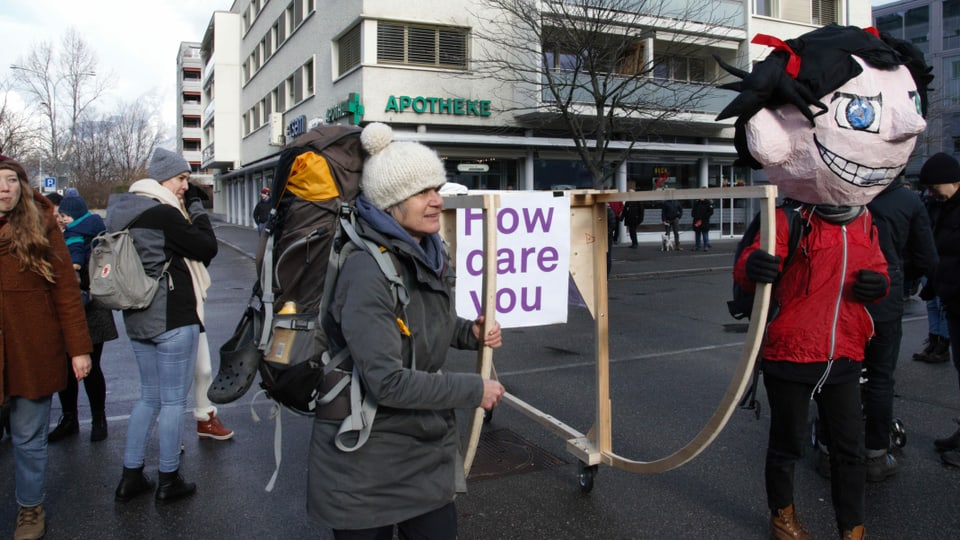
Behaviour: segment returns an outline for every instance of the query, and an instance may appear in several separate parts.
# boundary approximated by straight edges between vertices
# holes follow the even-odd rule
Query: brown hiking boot
[[[215,413],[211,412],[207,421],[197,421],[197,429],[198,437],[203,438],[209,438],[217,440],[227,440],[233,437],[234,432],[224,427]]]
[[[785,508],[777,510],[771,517],[770,526],[770,536],[771,540],[810,540],[811,537],[799,522],[795,512],[794,505],[791,504]]]
[[[30,507],[20,507],[17,516],[17,523],[14,535],[14,540],[37,540],[42,538],[45,534],[45,513],[42,504]]]
[[[851,530],[845,531],[841,537],[842,539],[847,540],[847,539],[854,540],[861,540],[865,538],[865,529],[863,525],[858,525]]]

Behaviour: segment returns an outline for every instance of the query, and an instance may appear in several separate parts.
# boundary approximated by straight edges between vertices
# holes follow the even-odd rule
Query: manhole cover
[[[514,474],[520,474],[548,468],[566,464],[565,461],[532,444],[508,429],[500,429],[481,433],[474,461],[470,474],[470,480],[485,479]]]

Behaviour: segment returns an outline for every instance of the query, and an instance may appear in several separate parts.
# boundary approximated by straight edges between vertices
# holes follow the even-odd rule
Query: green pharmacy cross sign
[[[327,109],[325,119],[328,124],[332,123],[338,119],[347,116],[351,116],[349,122],[353,125],[359,125],[362,119],[364,112],[364,108],[360,101],[360,95],[357,93],[350,93],[348,99],[341,102],[332,107]]]

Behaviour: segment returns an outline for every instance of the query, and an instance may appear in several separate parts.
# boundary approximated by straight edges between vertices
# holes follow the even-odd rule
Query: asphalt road
[[[461,539],[766,538],[768,533],[762,471],[768,419],[762,387],[760,420],[749,411],[737,411],[712,445],[690,463],[663,474],[634,474],[601,464],[592,491],[583,494],[577,482],[578,463],[558,436],[506,405],[498,408],[486,428],[467,494],[457,499]],[[275,490],[263,490],[274,470],[274,422],[263,399],[251,405],[255,388],[237,402],[221,407],[220,418],[237,433],[232,442],[198,441],[193,435],[192,416],[185,416],[183,475],[198,484],[198,495],[172,505],[158,506],[147,496],[122,506],[112,499],[120,475],[126,419],[139,392],[138,377],[125,336],[106,345],[103,364],[108,386],[109,439],[99,443],[89,443],[89,413],[85,395],[80,395],[81,435],[51,446],[47,488],[48,539],[75,538],[130,539],[330,538],[305,513],[305,469],[310,419],[282,414],[282,462]],[[713,252],[690,251],[690,232],[684,234],[685,252],[659,253],[657,244],[647,242],[637,249],[615,246],[610,292],[610,346],[614,452],[630,459],[649,461],[671,454],[699,432],[719,402],[735,368],[746,329],[726,313],[734,239],[715,240]],[[951,419],[960,415],[957,373],[950,364],[928,365],[909,360],[927,335],[923,302],[913,299],[904,318],[904,342],[898,374],[895,413],[906,426],[907,438],[898,475],[883,483],[867,485],[867,531],[873,539],[941,538],[960,536],[960,471],[942,466],[931,442],[956,428]],[[571,307],[567,324],[505,331],[505,345],[494,356],[498,374],[510,393],[585,433],[595,419],[594,323],[584,309]],[[255,232],[218,222],[221,251],[209,269],[214,279],[207,306],[209,340],[214,351],[229,337],[247,299],[254,277]],[[828,483],[813,471],[813,452],[797,471],[797,508],[814,538],[836,537]],[[7,503],[0,511],[0,536],[11,537],[15,518],[11,444],[7,438],[0,442],[0,492]],[[474,354],[453,352],[448,369],[473,370]],[[156,476],[156,442],[148,450],[147,473]],[[50,422],[60,415],[56,399]]]

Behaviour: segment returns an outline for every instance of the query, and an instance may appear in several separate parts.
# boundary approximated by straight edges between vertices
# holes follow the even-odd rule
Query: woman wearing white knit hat
[[[392,538],[394,525],[399,528],[401,539],[416,531],[418,538],[450,539],[458,536],[453,496],[465,486],[453,409],[494,408],[505,390],[499,382],[482,379],[479,374],[443,371],[447,347],[478,349],[484,319],[472,321],[458,317],[453,309],[452,274],[439,234],[442,199],[438,191],[445,182],[444,165],[433,150],[415,142],[392,142],[392,129],[377,122],[366,127],[360,136],[364,148],[370,155],[364,166],[361,194],[356,201],[358,234],[387,250],[411,297],[401,320],[389,283],[373,256],[360,248],[351,252],[343,264],[325,321],[331,355],[347,348],[363,382],[363,392],[375,398],[379,406],[368,441],[353,452],[342,451],[333,443],[342,419],[316,415],[311,444],[308,481],[308,510],[322,525],[333,528],[335,538]],[[498,347],[503,343],[499,326],[495,323],[483,340],[487,346]]]

